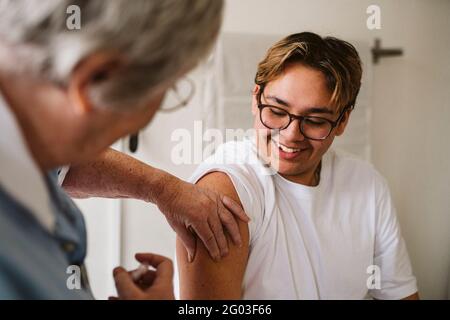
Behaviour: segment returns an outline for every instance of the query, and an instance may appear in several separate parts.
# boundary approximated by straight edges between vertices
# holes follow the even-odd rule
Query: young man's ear
[[[252,114],[255,116],[257,114],[258,110],[257,93],[258,94],[260,87],[259,85],[255,85],[252,92]]]
[[[99,52],[90,55],[81,61],[72,72],[68,85],[68,94],[72,105],[76,108],[75,112],[83,113],[90,112],[94,107],[89,97],[89,87],[94,84],[106,80],[110,77],[124,65],[123,59],[117,53],[112,53]]]
[[[350,115],[352,111],[352,109],[347,109],[349,110],[345,111],[341,119],[341,120],[337,126],[336,131],[336,136],[341,136],[344,132],[349,120]]]

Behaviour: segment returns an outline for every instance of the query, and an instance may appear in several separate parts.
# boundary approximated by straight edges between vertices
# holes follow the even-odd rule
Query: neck
[[[65,164],[63,151],[57,148],[55,142],[62,139],[61,130],[58,126],[58,120],[55,113],[50,112],[54,109],[61,106],[61,97],[56,89],[52,90],[49,85],[39,83],[28,78],[17,75],[6,74],[0,70],[0,91],[4,97],[8,106],[15,116],[31,154],[40,169],[43,172],[61,165]]]
[[[282,176],[286,179],[292,182],[312,187],[317,186],[318,186],[320,182],[320,177],[321,167],[322,165],[320,160],[319,163],[315,165],[312,169],[307,171],[307,172],[297,175],[280,175]]]

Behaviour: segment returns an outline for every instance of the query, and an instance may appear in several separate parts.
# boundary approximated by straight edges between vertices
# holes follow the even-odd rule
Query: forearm
[[[102,197],[109,198],[132,198],[155,203],[169,200],[170,196],[169,192],[170,186],[176,184],[179,179],[164,171],[152,167],[130,156],[112,149],[108,149],[94,160],[80,165],[75,165],[70,168],[63,183],[63,188],[74,198]]]

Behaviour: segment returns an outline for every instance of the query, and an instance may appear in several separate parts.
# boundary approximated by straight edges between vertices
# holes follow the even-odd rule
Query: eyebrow
[[[333,115],[334,113],[334,111],[329,109],[326,107],[312,107],[305,110],[305,113],[309,114],[313,113],[318,114],[329,114]],[[286,101],[275,96],[269,95],[265,96],[264,96],[267,100],[271,100],[276,103],[286,107],[290,107],[290,104]]]

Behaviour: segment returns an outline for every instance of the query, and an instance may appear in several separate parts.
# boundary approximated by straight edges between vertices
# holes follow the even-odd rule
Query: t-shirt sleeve
[[[412,272],[412,269],[405,242],[401,234],[400,228],[396,212],[387,183],[383,180],[379,190],[377,200],[376,233],[375,240],[374,265],[379,268],[380,282],[380,287],[369,290],[371,296],[377,299],[401,299],[411,295],[418,291],[415,277]]]
[[[195,183],[209,173],[217,171],[225,173],[231,180],[245,212],[250,217],[249,228],[249,241],[251,246],[254,240],[257,236],[261,227],[263,220],[263,208],[264,204],[263,199],[263,191],[256,175],[250,167],[244,164],[224,164],[204,162],[197,168],[189,180],[190,182]]]

